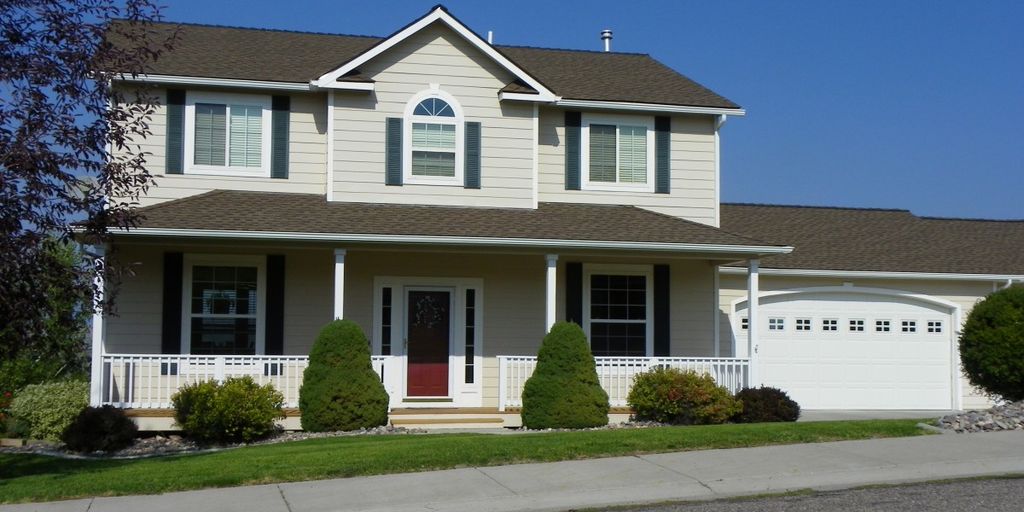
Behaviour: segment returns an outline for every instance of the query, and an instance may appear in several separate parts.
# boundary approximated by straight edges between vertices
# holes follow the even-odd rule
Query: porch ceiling
[[[144,218],[139,226],[121,234],[133,235],[361,242],[410,243],[538,247],[561,247],[648,250],[763,255],[789,252],[790,247],[768,243],[701,224],[631,206],[540,202],[538,209],[483,208],[332,202],[319,195],[218,190],[140,209]]]

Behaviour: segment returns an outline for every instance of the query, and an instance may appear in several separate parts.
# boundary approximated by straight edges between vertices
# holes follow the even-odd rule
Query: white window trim
[[[184,174],[250,177],[270,177],[271,165],[271,132],[272,108],[271,97],[267,95],[260,95],[195,91],[188,91],[186,95],[184,136]],[[261,167],[248,167],[230,166],[229,154],[225,155],[225,166],[194,165],[195,149],[195,103],[229,104],[236,103],[261,106],[262,110]],[[230,116],[228,113],[225,152],[230,153]]]
[[[583,264],[583,328],[589,342],[591,338],[591,306],[590,302],[591,292],[591,275],[604,275],[644,276],[646,280],[645,298],[646,302],[645,336],[646,340],[645,357],[652,357],[654,349],[653,288],[653,265],[603,264]],[[598,320],[598,322],[613,322],[615,321]]]
[[[248,266],[257,268],[257,299],[255,355],[265,355],[266,288],[266,256],[237,255],[185,254],[183,258],[182,319],[181,354],[191,354],[191,304],[193,267],[197,265],[226,266]]]
[[[460,104],[453,96],[438,88],[437,84],[431,84],[431,88],[420,92],[413,96],[406,105],[403,116],[403,184],[464,186],[464,151],[465,125],[463,112]],[[417,122],[436,124],[451,124],[455,126],[455,171],[453,177],[439,176],[420,176],[412,174],[412,125]],[[437,98],[446,101],[456,115],[450,120],[445,118],[417,116],[413,112],[420,102],[430,98]]]
[[[606,191],[618,191],[655,192],[655,145],[654,118],[650,116],[638,116],[603,114],[593,114],[583,113],[581,121],[581,189],[585,190]],[[618,182],[620,169],[618,156],[619,148],[618,128],[620,125],[637,126],[647,127],[647,176],[646,183],[640,184]],[[591,124],[608,125],[616,125],[616,155],[615,159],[616,169],[616,183],[590,182],[590,140],[589,133]]]

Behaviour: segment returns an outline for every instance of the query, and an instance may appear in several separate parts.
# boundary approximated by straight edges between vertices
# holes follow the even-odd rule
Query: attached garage
[[[886,290],[829,287],[816,289],[769,292],[760,297],[756,357],[761,383],[786,390],[805,409],[949,409],[956,406],[954,390],[959,391],[953,361],[957,361],[953,326],[957,325],[957,306],[935,298]],[[748,327],[746,300],[737,302],[734,328],[742,344]]]

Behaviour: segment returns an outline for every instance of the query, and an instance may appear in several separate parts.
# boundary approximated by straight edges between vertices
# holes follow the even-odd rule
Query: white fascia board
[[[761,268],[759,273],[766,275],[797,277],[822,277],[845,278],[873,279],[940,280],[973,281],[991,281],[1004,282],[1009,280],[1016,281],[1024,281],[1024,275],[969,274],[957,273],[933,273],[911,272],[875,271],[852,271],[808,269],[783,269]],[[721,266],[720,270],[722,274],[745,275],[747,271],[741,267],[731,267]]]
[[[312,89],[311,84],[307,83],[265,81],[238,79],[217,78],[165,75],[143,74],[133,76],[123,75],[116,80],[128,82],[139,82],[155,84],[184,85],[242,88],[264,89],[294,91],[308,91]]]
[[[553,98],[555,94],[521,68],[508,59],[475,33],[450,15],[440,5],[426,15],[377,45],[338,68],[318,78],[314,83],[320,87],[329,88],[342,76],[356,69],[361,65],[383,53],[434,22],[441,21],[489,57],[542,95],[547,95]]]
[[[355,91],[360,91],[369,92],[374,91],[376,85],[372,82],[355,82],[335,81],[330,84],[321,86],[317,81],[312,81],[310,84],[311,88],[333,89]]]
[[[549,103],[558,101],[558,97],[549,95],[526,93],[521,93],[501,92],[499,95],[499,100],[504,101],[521,101],[543,103]]]
[[[756,255],[770,255],[790,253],[793,247],[678,243],[607,241],[480,237],[452,236],[313,233],[179,229],[167,228],[133,228],[128,230],[111,230],[115,234],[121,236],[177,237],[276,240],[370,243],[456,245],[511,247],[546,247],[589,249],[612,249],[646,251]]]
[[[625,102],[590,100],[559,99],[555,102],[556,106],[571,108],[586,108],[620,110],[632,111],[682,113],[720,115],[745,116],[746,110],[739,108],[703,107],[660,104]]]

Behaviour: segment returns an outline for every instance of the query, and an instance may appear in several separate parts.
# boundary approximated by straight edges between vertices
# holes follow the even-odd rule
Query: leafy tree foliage
[[[994,292],[974,306],[963,327],[959,342],[961,358],[964,370],[971,383],[988,393],[1013,401],[1024,400],[1024,286],[1014,286]]]
[[[127,228],[137,223],[134,207],[152,180],[145,167],[146,155],[136,142],[150,133],[147,121],[158,99],[144,87],[126,92],[110,86],[113,77],[146,73],[149,64],[172,45],[177,33],[157,35],[148,23],[160,17],[156,4],[147,0],[0,0],[0,221],[0,356],[0,360],[10,360],[26,349],[47,353],[55,329],[75,328],[75,318],[66,326],[58,326],[64,319],[49,299],[55,289],[69,300],[79,299],[86,309],[93,305],[93,277],[102,270],[90,253],[78,264],[69,267],[55,248],[71,240],[74,223],[79,223],[81,238],[91,244],[106,243],[111,228]],[[115,295],[108,292],[108,308]]]

